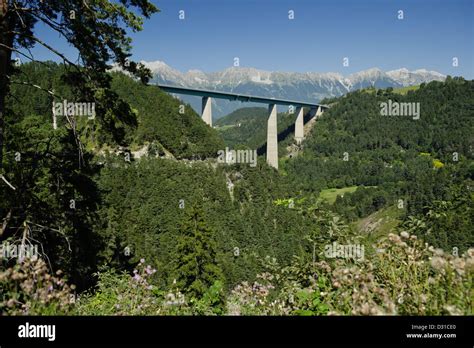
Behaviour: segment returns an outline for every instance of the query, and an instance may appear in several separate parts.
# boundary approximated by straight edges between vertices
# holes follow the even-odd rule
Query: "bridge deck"
[[[270,104],[285,105],[292,105],[296,107],[300,106],[314,108],[321,107],[321,109],[328,109],[328,106],[319,104],[281,99],[238,94],[220,91],[216,91],[196,89],[158,84],[155,85],[165,92],[171,93],[191,95],[203,97],[210,97],[229,100],[233,101],[250,102]]]

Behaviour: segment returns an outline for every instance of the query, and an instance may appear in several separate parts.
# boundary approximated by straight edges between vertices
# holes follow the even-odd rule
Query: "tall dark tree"
[[[137,31],[142,30],[143,20],[159,10],[148,0],[0,0],[0,220],[0,239],[31,240],[41,244],[45,253],[52,261],[76,274],[76,280],[91,272],[90,266],[95,264],[93,259],[88,257],[87,267],[82,267],[85,255],[94,255],[93,248],[96,244],[91,227],[92,213],[98,201],[91,175],[90,158],[81,143],[77,116],[67,116],[67,126],[54,131],[51,123],[34,113],[24,114],[21,105],[10,102],[17,97],[11,93],[14,86],[22,86],[22,93],[33,94],[34,90],[43,92],[50,98],[49,111],[53,101],[63,101],[66,95],[68,102],[87,102],[95,104],[96,128],[109,135],[115,143],[125,144],[126,128],[136,126],[136,116],[127,103],[111,90],[111,77],[108,71],[113,65],[117,65],[146,83],[151,72],[142,65],[129,60],[131,53],[131,41],[126,30]],[[62,61],[62,71],[55,85],[68,86],[54,91],[48,78],[33,82],[32,71],[18,68],[19,60],[36,61],[30,50],[35,44],[47,49]],[[40,23],[59,36],[77,50],[78,58],[74,61],[37,34],[36,27]],[[44,62],[37,62],[47,68],[52,67]]]
[[[202,213],[198,208],[193,207],[188,211],[183,223],[180,228],[177,241],[176,256],[176,265],[175,272],[178,287],[193,297],[198,298],[217,280],[222,280],[222,271],[217,263],[217,245],[215,240],[213,231],[207,226]]]

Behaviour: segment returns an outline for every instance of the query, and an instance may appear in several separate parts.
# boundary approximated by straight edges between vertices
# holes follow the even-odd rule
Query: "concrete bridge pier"
[[[321,107],[321,106],[316,107],[318,108],[311,108],[310,113],[311,117],[319,118],[322,115],[323,111]]]
[[[269,104],[269,116],[267,124],[267,144],[266,159],[268,164],[274,168],[278,169],[278,146],[277,115],[277,108],[276,104]]]
[[[294,133],[295,139],[297,144],[300,144],[304,138],[304,112],[303,107],[300,106],[296,108],[297,117],[295,123],[295,135]]]
[[[212,127],[212,102],[211,97],[202,97],[202,117],[203,121],[211,127]]]

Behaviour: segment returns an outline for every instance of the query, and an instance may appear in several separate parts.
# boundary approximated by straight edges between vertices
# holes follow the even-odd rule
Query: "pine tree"
[[[209,228],[204,220],[202,211],[196,207],[192,207],[186,214],[185,219],[179,230],[179,235],[177,240],[176,255],[177,260],[175,271],[176,279],[178,287],[193,298],[200,298],[214,282],[223,279],[222,271],[216,260],[217,252],[217,244],[214,238],[215,233]]]

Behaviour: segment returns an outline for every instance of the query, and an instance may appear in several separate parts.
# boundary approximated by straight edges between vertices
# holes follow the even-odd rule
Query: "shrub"
[[[3,315],[60,315],[67,314],[71,311],[72,307],[75,302],[74,285],[68,285],[65,279],[61,278],[62,273],[59,269],[55,275],[51,275],[44,260],[35,257],[30,259],[26,259],[0,273],[0,312]]]
[[[98,280],[95,291],[85,294],[79,298],[78,305],[75,312],[80,315],[161,315],[186,314],[188,310],[183,294],[174,286],[169,292],[161,291],[150,283],[150,278],[157,271],[149,265],[145,266],[145,260],[141,259],[135,270],[133,272],[133,276],[125,272],[118,274],[114,269],[96,273]]]
[[[259,315],[326,315],[473,315],[473,301],[474,249],[470,249],[464,254],[458,257],[444,253],[441,249],[435,249],[404,231],[399,235],[391,234],[373,246],[373,253],[357,263],[349,259],[324,260],[310,264],[301,258],[296,258],[290,266],[279,268],[272,273],[263,275],[267,283],[263,284],[257,282],[252,285],[244,282],[235,287],[228,302],[228,314]],[[272,299],[270,295],[271,289],[277,289]]]

